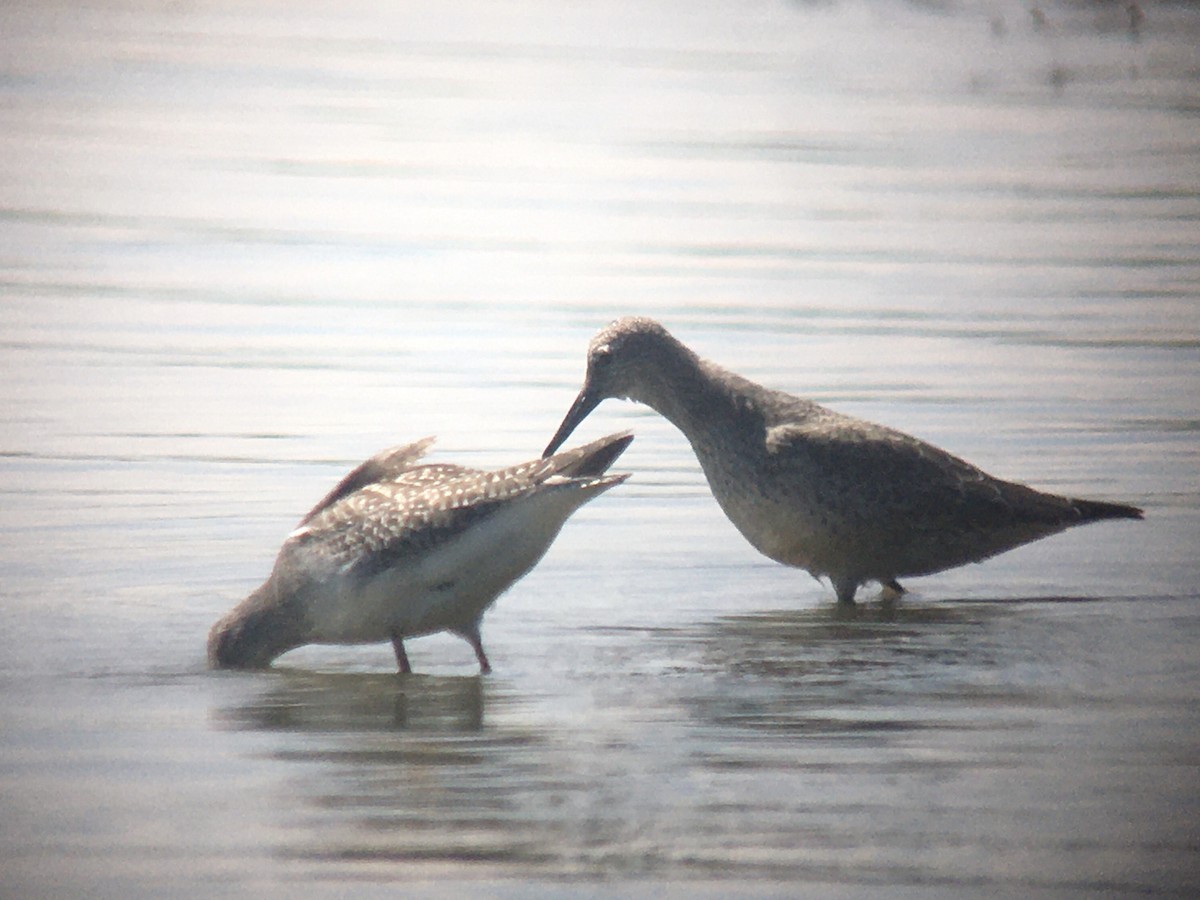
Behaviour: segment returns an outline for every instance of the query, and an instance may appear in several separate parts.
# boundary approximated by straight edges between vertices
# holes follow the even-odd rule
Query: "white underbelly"
[[[316,642],[361,643],[388,640],[394,635],[409,637],[468,626],[478,619],[495,598],[535,565],[550,545],[571,509],[533,498],[495,513],[442,545],[367,578],[358,578],[352,571],[332,573],[313,594],[306,613]]]

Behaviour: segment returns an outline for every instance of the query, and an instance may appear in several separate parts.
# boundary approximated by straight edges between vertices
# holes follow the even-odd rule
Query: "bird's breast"
[[[714,496],[728,518],[755,549],[775,561],[822,575],[846,569],[847,557],[855,555],[852,524],[834,502],[830,502],[829,491],[798,460],[785,467],[774,464],[759,447],[721,446],[720,441],[709,441],[702,447],[696,445],[696,453]]]

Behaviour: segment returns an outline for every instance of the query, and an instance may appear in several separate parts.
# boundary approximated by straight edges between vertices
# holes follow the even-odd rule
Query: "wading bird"
[[[996,478],[935,446],[895,430],[832,411],[816,403],[759,385],[698,356],[652,319],[635,317],[620,319],[600,331],[590,343],[584,385],[544,453],[551,454],[604,398],[616,397],[644,403],[673,423],[688,438],[714,495],[725,514],[754,547],[769,558],[831,580],[840,603],[852,604],[859,585],[878,581],[888,594],[901,594],[900,577],[927,575],[986,558],[1077,525],[1112,518],[1141,519],[1142,510],[1128,505],[1060,496]]]
[[[208,660],[215,668],[264,668],[285,651],[311,643],[349,644],[391,641],[400,673],[412,671],[403,645],[406,639],[448,630],[470,642],[483,673],[491,671],[480,637],[481,618],[497,597],[539,561],[568,517],[584,503],[625,480],[629,475],[605,473],[633,439],[626,431],[562,453],[496,471],[483,471],[450,464],[417,464],[434,438],[384,451],[356,467],[306,515],[284,543],[268,580],[213,626],[208,639]]]

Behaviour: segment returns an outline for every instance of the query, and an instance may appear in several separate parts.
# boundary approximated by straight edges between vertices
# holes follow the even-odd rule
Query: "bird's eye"
[[[593,349],[591,360],[593,367],[600,368],[606,367],[612,360],[613,355],[610,345],[604,344]]]

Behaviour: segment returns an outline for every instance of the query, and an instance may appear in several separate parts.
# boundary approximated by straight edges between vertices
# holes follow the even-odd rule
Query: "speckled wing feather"
[[[598,478],[633,438],[629,435],[618,435],[615,441],[612,436],[563,453],[491,472],[448,464],[410,465],[427,447],[431,439],[380,454],[367,461],[375,466],[357,477],[353,471],[298,527],[284,544],[279,557],[297,559],[302,555],[311,561],[322,560],[330,569],[352,572],[365,578],[424,552],[466,531],[470,526],[525,495]]]
[[[417,461],[425,455],[436,439],[431,436],[412,443],[386,449],[368,459],[353,469],[305,515],[300,524],[306,523],[341,499],[371,484],[392,478],[414,467]]]
[[[358,577],[367,577],[393,567],[463,533],[469,526],[494,513],[506,503],[541,487],[536,481],[504,472],[489,473],[455,466],[439,465],[416,467],[390,480],[372,483],[334,502],[290,535],[280,554],[303,553],[309,560],[320,559],[332,570],[351,571]]]

